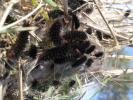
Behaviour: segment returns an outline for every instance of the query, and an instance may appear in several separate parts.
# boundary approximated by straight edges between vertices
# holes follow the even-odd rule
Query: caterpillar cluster
[[[70,62],[72,66],[72,68],[75,68],[79,66],[84,63],[85,63],[85,65],[89,67],[93,63],[93,59],[86,56],[87,55],[91,54],[95,49],[96,48],[95,45],[91,45],[90,41],[88,40],[87,35],[85,32],[76,30],[70,30],[64,31],[64,32],[61,36],[61,30],[63,26],[60,20],[56,20],[51,26],[49,29],[48,34],[48,36],[53,43],[54,43],[55,47],[53,47],[44,51],[41,55],[39,59],[42,60],[47,61],[51,61],[55,64],[62,64],[68,62]],[[76,29],[78,29],[80,27],[80,23],[77,16],[74,14],[69,12],[69,13],[72,17],[72,21],[75,28]],[[51,18],[58,18],[58,17],[63,15],[64,13],[62,11],[58,10],[54,10],[49,13],[49,16],[51,16]],[[103,53],[99,53],[101,54],[94,54],[95,57],[99,57],[103,55]],[[89,29],[88,32],[89,30],[91,34],[91,32]]]

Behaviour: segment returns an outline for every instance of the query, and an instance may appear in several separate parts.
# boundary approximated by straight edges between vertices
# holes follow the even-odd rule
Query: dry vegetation
[[[118,60],[128,61],[133,59],[132,56],[121,55],[117,55],[121,49],[123,45],[129,46],[133,46],[132,42],[133,40],[133,22],[132,24],[133,16],[132,9],[128,8],[123,9],[111,6],[114,4],[128,4],[133,3],[131,0],[127,0],[122,2],[119,0],[108,0],[110,1],[102,0],[49,0],[1,0],[0,3],[0,96],[0,100],[67,100],[81,100],[85,93],[86,92],[81,92],[83,88],[94,81],[98,83],[102,88],[109,82],[115,81],[116,83],[122,81],[127,82],[131,82],[133,81],[124,79],[123,75],[133,73],[133,69],[123,68],[117,65]],[[115,65],[110,69],[108,64],[109,61]],[[109,60],[113,58],[112,62]]]

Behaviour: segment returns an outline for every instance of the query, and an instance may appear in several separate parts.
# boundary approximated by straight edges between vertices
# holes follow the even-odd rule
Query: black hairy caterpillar
[[[76,15],[76,14],[71,13],[72,17],[72,27],[75,27],[73,28],[78,29],[80,26],[80,22],[77,16]]]
[[[86,9],[85,8],[85,12],[88,14],[91,14],[93,11],[93,7],[91,7]]]
[[[79,7],[85,3],[85,1],[81,0],[68,0],[68,6],[73,10],[74,10]]]
[[[72,65],[73,68],[77,67],[82,64],[88,59],[86,58],[88,57],[84,56],[80,58],[75,61]]]
[[[103,37],[102,35],[103,35],[101,31],[97,30],[96,31],[96,35],[99,41],[100,41],[104,38]]]
[[[15,66],[17,59],[22,55],[24,48],[25,50],[26,44],[28,41],[28,34],[30,33],[24,32],[25,33],[21,32],[20,33],[17,39],[15,44],[13,45],[11,49],[7,51],[6,56],[7,56],[7,60],[5,62],[5,68],[9,70],[13,70]]]
[[[91,35],[92,33],[92,28],[90,27],[89,26],[86,30],[87,33]]]
[[[61,40],[60,34],[62,26],[60,22],[61,21],[55,21],[52,25],[49,30],[48,35],[50,39],[54,44],[55,45],[57,46],[61,44],[62,38]]]
[[[102,52],[98,52],[94,54],[95,57],[99,57],[103,56],[104,53]]]
[[[111,39],[113,38],[109,35],[105,34],[103,34],[103,38],[106,39]]]
[[[104,37],[104,39],[109,39],[113,38],[109,35],[105,34],[98,30],[96,30],[96,35],[99,41],[102,41]]]
[[[49,12],[48,13],[49,17],[53,19],[55,19],[62,16],[63,14],[64,16],[64,12],[60,10],[53,10]]]
[[[51,60],[55,62],[53,63],[60,64],[66,62],[75,60],[76,58],[80,56],[80,55],[77,50],[76,52],[76,49],[72,48],[71,44],[63,44],[63,45],[56,47],[54,47],[45,51],[43,54],[43,58],[42,56],[41,60],[45,60],[46,61]]]
[[[68,85],[69,87],[73,87],[75,85],[76,81],[75,80],[71,80]]]
[[[93,45],[92,45],[86,49],[85,53],[88,54],[92,53],[95,49],[96,47]]]
[[[72,22],[72,30],[77,29],[80,27],[80,21],[77,15],[71,11],[69,9],[68,13],[71,18]]]
[[[10,15],[8,15],[6,19],[5,23],[9,24],[15,22],[17,19],[14,17]]]
[[[91,66],[93,62],[94,62],[92,58],[89,58],[86,63],[86,66],[89,67]]]
[[[60,85],[62,83],[58,80],[53,80],[51,85],[56,86]]]
[[[48,60],[56,58],[54,57],[62,56],[62,57],[66,55],[66,51],[67,53],[69,49],[68,46],[69,45],[61,45],[63,46],[54,47],[45,51],[44,54],[45,52],[44,56],[45,54],[44,60]]]
[[[27,41],[28,43],[28,38],[29,32],[27,31],[23,31],[19,33],[17,37],[17,39],[15,43],[12,47],[13,53],[14,51],[14,55],[17,59],[21,54],[24,49],[25,49],[26,45]]]
[[[84,32],[80,31],[68,31],[64,34],[66,35],[63,35],[63,38],[68,41],[70,42],[75,41],[82,41],[87,39],[87,36]]]
[[[71,50],[70,52],[66,52],[66,54],[64,56],[63,54],[59,56],[57,56],[53,59],[54,63],[59,64],[60,64],[70,61],[71,62],[76,60],[76,58],[80,56],[79,53],[76,52],[76,51],[72,53]]]
[[[27,41],[28,43],[28,38],[29,32],[27,31],[21,31],[18,35],[16,41],[15,40],[15,44],[12,45],[11,49],[8,50],[6,54],[7,58],[7,60],[5,62],[5,67],[10,70],[12,70],[14,67],[18,58],[22,55],[24,49],[25,49]],[[29,23],[25,22],[24,22],[23,26],[26,27],[24,26],[29,26]]]
[[[72,48],[78,49],[82,55],[89,46],[90,46],[90,42],[88,41],[77,41],[72,43]]]
[[[60,10],[53,10],[48,13],[48,14],[50,18],[55,19],[60,17],[64,15],[64,12]],[[78,18],[75,13],[74,15],[73,13],[69,11],[69,14],[72,18],[72,26],[76,28],[74,29],[78,29],[80,25],[80,23]]]
[[[36,58],[37,52],[37,47],[36,46],[32,44],[29,49],[28,53],[29,57],[30,57],[34,59]]]
[[[16,57],[20,55],[21,53],[25,48],[27,41],[28,43],[28,38],[29,32],[27,31],[24,31],[20,32],[17,38],[16,43],[13,47]]]
[[[131,11],[132,10],[126,10],[124,14],[125,17],[128,17],[130,15]]]

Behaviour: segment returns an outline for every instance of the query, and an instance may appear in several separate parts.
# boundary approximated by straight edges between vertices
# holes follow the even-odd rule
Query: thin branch
[[[19,59],[18,64],[18,74],[19,78],[18,76],[19,80],[19,86],[18,84],[19,88],[19,92],[20,100],[24,100],[23,93],[23,79],[22,74],[21,63],[21,59]]]
[[[107,75],[113,75],[111,76],[120,75],[124,74],[122,69],[117,69],[113,70],[105,70],[104,72],[104,70],[100,72]],[[128,69],[126,73],[127,74],[133,73],[133,69]]]
[[[84,12],[82,12],[83,15],[89,19],[92,23],[96,24],[95,21],[94,21],[88,16],[89,15]]]
[[[108,56],[106,57],[113,58],[117,57],[119,59],[123,59],[132,60],[133,58],[133,56],[123,55],[111,55],[113,56]]]
[[[98,30],[104,33],[105,34],[111,35],[110,34],[110,32],[106,30],[103,29],[103,28],[96,25],[91,25],[85,22],[81,21],[81,24],[86,25],[88,27],[90,27],[96,30]],[[116,34],[117,38],[119,38],[123,39],[128,40],[128,38],[119,34]]]
[[[68,14],[68,0],[63,0],[64,8],[64,12],[67,17]]]
[[[34,14],[36,12],[43,6],[45,5],[41,3],[34,9],[34,10],[25,16],[23,17],[19,20],[15,22],[1,28],[0,31],[1,32],[2,32],[9,28],[14,26],[23,21]]]
[[[112,35],[116,44],[116,46],[119,46],[119,44],[115,35],[108,23],[102,13],[99,7],[98,6],[97,2],[94,0],[93,1],[95,4],[98,10],[98,11],[103,19],[105,23]]]
[[[89,2],[86,3],[76,9],[72,11],[73,13],[81,9],[89,4]]]
[[[5,22],[7,17],[12,9],[12,8],[14,5],[15,4],[20,0],[11,0],[9,3],[9,7],[8,5],[5,11],[3,16],[0,21],[0,27],[2,27],[3,26]]]

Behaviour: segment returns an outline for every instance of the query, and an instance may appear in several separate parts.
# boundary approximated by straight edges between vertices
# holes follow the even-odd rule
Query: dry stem
[[[97,2],[94,0],[93,0],[100,14],[108,28],[112,35],[116,44],[116,46],[119,46],[119,44],[115,35],[108,23],[102,13],[99,7],[98,6]]]
[[[19,70],[18,74],[19,78],[18,76],[19,82],[19,86],[18,84],[19,88],[19,92],[20,100],[24,100],[23,93],[23,81],[22,77],[23,79],[22,75],[21,64],[21,59],[19,59],[18,64],[18,72]]]

